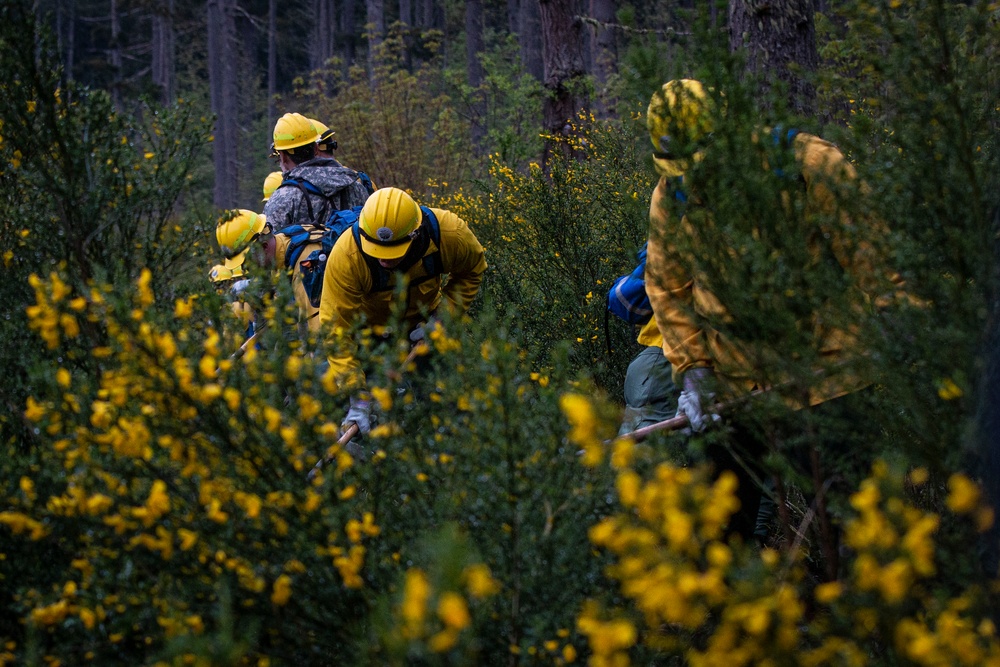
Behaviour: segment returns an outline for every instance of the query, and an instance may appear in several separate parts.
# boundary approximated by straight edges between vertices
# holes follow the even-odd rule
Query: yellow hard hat
[[[679,79],[666,82],[652,97],[647,112],[647,126],[654,149],[654,163],[661,174],[668,176],[679,176],[690,167],[691,159],[696,161],[701,157],[697,147],[713,130],[713,103],[702,83],[692,79]]]
[[[324,124],[314,119],[310,119],[316,129],[319,136],[316,142],[319,150],[327,152],[337,149],[337,142],[334,138],[336,132]]]
[[[273,133],[274,146],[276,150],[289,150],[315,142],[319,135],[311,120],[297,113],[287,113],[276,121]]]
[[[236,216],[220,224],[217,228],[216,233],[217,241],[222,252],[226,258],[225,267],[231,269],[241,265],[245,258],[246,252],[250,245],[266,228],[267,224],[265,216],[245,209],[239,209]]]
[[[359,226],[363,252],[378,259],[392,260],[401,258],[405,255],[412,241],[412,234],[420,227],[422,220],[422,213],[419,207],[409,194],[397,188],[381,188],[369,196],[359,215]]]
[[[218,264],[213,266],[209,273],[209,278],[211,282],[216,283],[241,277],[246,275],[242,264],[231,268],[226,267],[225,264]]]
[[[267,202],[273,193],[283,181],[283,173],[280,171],[274,171],[267,176],[263,184],[263,197],[262,202]]]

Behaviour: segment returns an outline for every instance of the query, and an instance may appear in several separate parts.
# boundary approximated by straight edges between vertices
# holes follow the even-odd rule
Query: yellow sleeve
[[[887,299],[894,290],[902,290],[904,282],[900,275],[886,267],[884,252],[875,246],[874,240],[887,238],[888,232],[884,221],[873,217],[855,220],[851,216],[851,211],[844,210],[842,202],[858,201],[871,195],[867,187],[859,180],[855,169],[835,145],[813,135],[802,133],[795,138],[797,157],[802,165],[802,174],[806,184],[809,203],[821,217],[825,215],[830,219],[833,228],[823,229],[829,235],[830,249],[840,266],[852,276],[861,291],[877,302]]]
[[[324,379],[324,388],[331,393],[339,388],[364,387],[365,377],[355,356],[358,345],[351,334],[351,328],[359,314],[364,295],[370,287],[370,278],[368,270],[351,234],[346,233],[341,235],[330,254],[325,271],[319,314],[320,326],[324,333],[329,369]]]
[[[670,242],[670,235],[682,232],[679,224],[671,225],[666,207],[669,194],[666,179],[662,176],[652,196],[650,211],[650,228],[645,277],[646,290],[651,302],[655,320],[663,340],[663,351],[678,378],[691,367],[702,366],[712,366],[712,360],[702,328],[695,318],[693,293],[694,283],[689,270],[683,263]]]
[[[452,313],[458,315],[465,313],[478,293],[487,266],[484,249],[465,221],[455,214],[442,209],[432,209],[438,220],[441,232],[440,251],[443,271],[450,276],[443,290],[444,302]]]

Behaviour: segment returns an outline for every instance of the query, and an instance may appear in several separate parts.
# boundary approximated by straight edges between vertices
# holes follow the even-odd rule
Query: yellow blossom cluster
[[[419,568],[409,568],[405,574],[401,601],[396,609],[396,625],[394,632],[403,643],[422,644],[432,653],[447,653],[457,646],[463,631],[472,625],[471,604],[496,594],[499,590],[499,584],[493,579],[487,566],[480,563],[468,565],[462,572],[465,592],[445,588],[436,590],[426,572]]]

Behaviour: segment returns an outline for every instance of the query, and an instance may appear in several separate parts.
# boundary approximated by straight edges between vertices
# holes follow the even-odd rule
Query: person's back
[[[285,114],[276,124],[273,132],[274,144],[284,176],[283,181],[271,195],[263,211],[275,232],[291,225],[322,225],[334,211],[364,205],[368,192],[358,172],[343,166],[335,158],[318,156],[316,141],[320,138],[314,123],[299,114]]]

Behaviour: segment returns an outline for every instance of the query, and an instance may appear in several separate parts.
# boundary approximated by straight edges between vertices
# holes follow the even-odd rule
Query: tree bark
[[[342,4],[341,21],[341,30],[343,50],[343,56],[345,64],[345,68],[349,69],[354,64],[356,56],[356,42],[357,36],[356,23],[357,7],[356,0],[343,0]]]
[[[411,27],[414,25],[413,14],[413,4],[412,0],[399,0],[399,19],[401,23]]]
[[[207,0],[207,11],[209,75],[212,111],[216,115],[215,132],[213,144],[213,159],[215,170],[214,205],[226,209],[236,206],[238,191],[238,168],[237,133],[238,117],[236,75],[234,44],[235,37],[234,0]]]
[[[585,74],[582,50],[582,33],[580,24],[575,18],[575,4],[570,0],[540,0],[539,5],[541,19],[544,66],[544,85],[548,94],[544,103],[544,130],[555,135],[568,135],[570,126],[583,102],[583,81]],[[546,142],[545,157],[550,154],[552,147],[551,142]],[[568,144],[562,142],[563,151],[568,151]]]
[[[539,81],[544,81],[544,68],[541,44],[542,42],[539,0],[521,0],[519,9],[518,30],[522,65],[525,71],[533,76]]]
[[[268,45],[267,106],[268,130],[271,131],[277,119],[275,98],[277,91],[277,0],[269,0],[268,7]]]
[[[373,50],[382,40],[385,34],[385,25],[384,0],[365,0],[366,12],[366,30],[370,31],[369,38],[369,59],[371,60],[374,55]]]
[[[323,67],[328,59],[332,58],[335,52],[335,9],[333,0],[313,0],[313,23],[310,53],[310,69],[315,70]]]
[[[514,34],[518,34],[520,29],[519,22],[520,0],[507,0],[506,5],[507,9],[508,29],[509,33]],[[523,0],[526,2],[530,0]]]
[[[115,108],[119,113],[123,110],[122,99],[122,59],[120,39],[120,27],[117,0],[110,0],[110,20],[111,38],[109,46],[109,57],[112,73],[111,97]]]
[[[175,39],[174,20],[175,0],[168,0],[155,10],[152,19],[153,26],[151,76],[153,83],[160,88],[162,102],[167,105],[174,99],[175,62]]]
[[[474,147],[478,147],[485,135],[483,116],[484,111],[480,96],[479,89],[484,79],[484,70],[478,56],[484,51],[483,24],[483,0],[466,0],[465,7],[466,56],[468,82],[472,89],[471,116],[471,123],[472,137]]]
[[[606,92],[608,80],[615,70],[616,54],[614,35],[612,31],[603,25],[597,25],[592,30],[592,37],[591,41],[592,49],[591,61],[593,65],[593,73],[597,86],[597,110],[603,117],[613,105],[615,101],[609,99]],[[611,24],[615,18],[615,4],[613,0],[590,0],[590,17],[600,24]]]
[[[70,0],[68,10],[65,64],[65,74],[67,81],[73,80],[73,70],[75,62],[75,37],[76,33],[75,29],[76,17],[76,1]]]
[[[810,115],[814,112],[816,91],[807,76],[816,70],[818,63],[814,18],[814,0],[729,0],[729,17],[730,48],[732,52],[743,50],[746,56],[746,73],[759,79],[761,97],[767,99],[776,82],[787,84],[789,108],[799,115]]]

